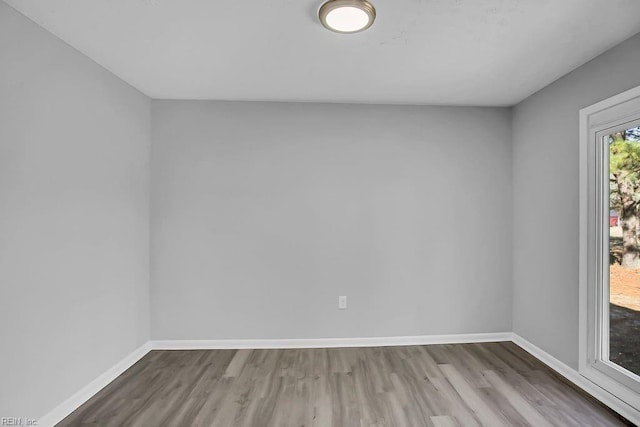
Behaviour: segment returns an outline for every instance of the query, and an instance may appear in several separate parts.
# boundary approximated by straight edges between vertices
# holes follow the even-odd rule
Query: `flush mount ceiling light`
[[[319,11],[319,18],[323,26],[330,30],[341,33],[355,33],[369,28],[374,22],[376,15],[376,11],[372,4],[365,0],[329,0],[322,5]]]

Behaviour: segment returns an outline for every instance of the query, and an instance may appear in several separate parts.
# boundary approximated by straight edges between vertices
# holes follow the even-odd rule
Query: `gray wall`
[[[148,163],[150,127],[150,107],[148,99],[7,6],[0,1],[0,303],[0,333],[2,349],[0,353],[0,416],[39,418],[147,341],[149,336],[148,255]]]
[[[578,207],[579,166],[578,162],[579,138],[579,110],[601,100],[640,85],[640,34],[600,56],[530,97],[515,108],[513,125],[514,137],[513,159],[514,181],[514,292],[513,319],[514,331],[562,361],[577,369],[578,351],[578,253],[579,238]]]
[[[152,101],[152,337],[158,339],[222,339],[356,337],[511,331],[511,121],[510,109],[417,107],[309,104]],[[349,310],[337,311],[337,296],[348,295]]]

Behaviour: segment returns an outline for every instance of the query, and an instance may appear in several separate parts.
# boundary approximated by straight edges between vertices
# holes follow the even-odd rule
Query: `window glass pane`
[[[609,360],[640,376],[640,127],[615,133],[609,136],[610,214],[608,219],[610,235],[609,244],[610,263],[609,274],[610,281]]]

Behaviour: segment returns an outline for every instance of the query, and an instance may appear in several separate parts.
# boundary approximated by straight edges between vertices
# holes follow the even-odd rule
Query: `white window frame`
[[[609,209],[609,151],[608,136],[618,131],[640,126],[640,87],[638,87],[580,110],[580,229],[579,278],[580,282],[579,307],[579,373],[636,410],[640,411],[640,376],[634,374],[609,361],[608,335],[609,331],[609,231],[608,227]]]

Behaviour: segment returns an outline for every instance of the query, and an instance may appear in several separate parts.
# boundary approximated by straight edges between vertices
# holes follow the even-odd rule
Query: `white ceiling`
[[[316,19],[320,0],[5,0],[13,7],[149,96],[168,99],[266,100],[418,104],[483,105],[512,105],[613,46],[640,31],[640,0],[371,0],[377,9],[378,17],[373,27],[362,33],[345,36],[325,30]]]

